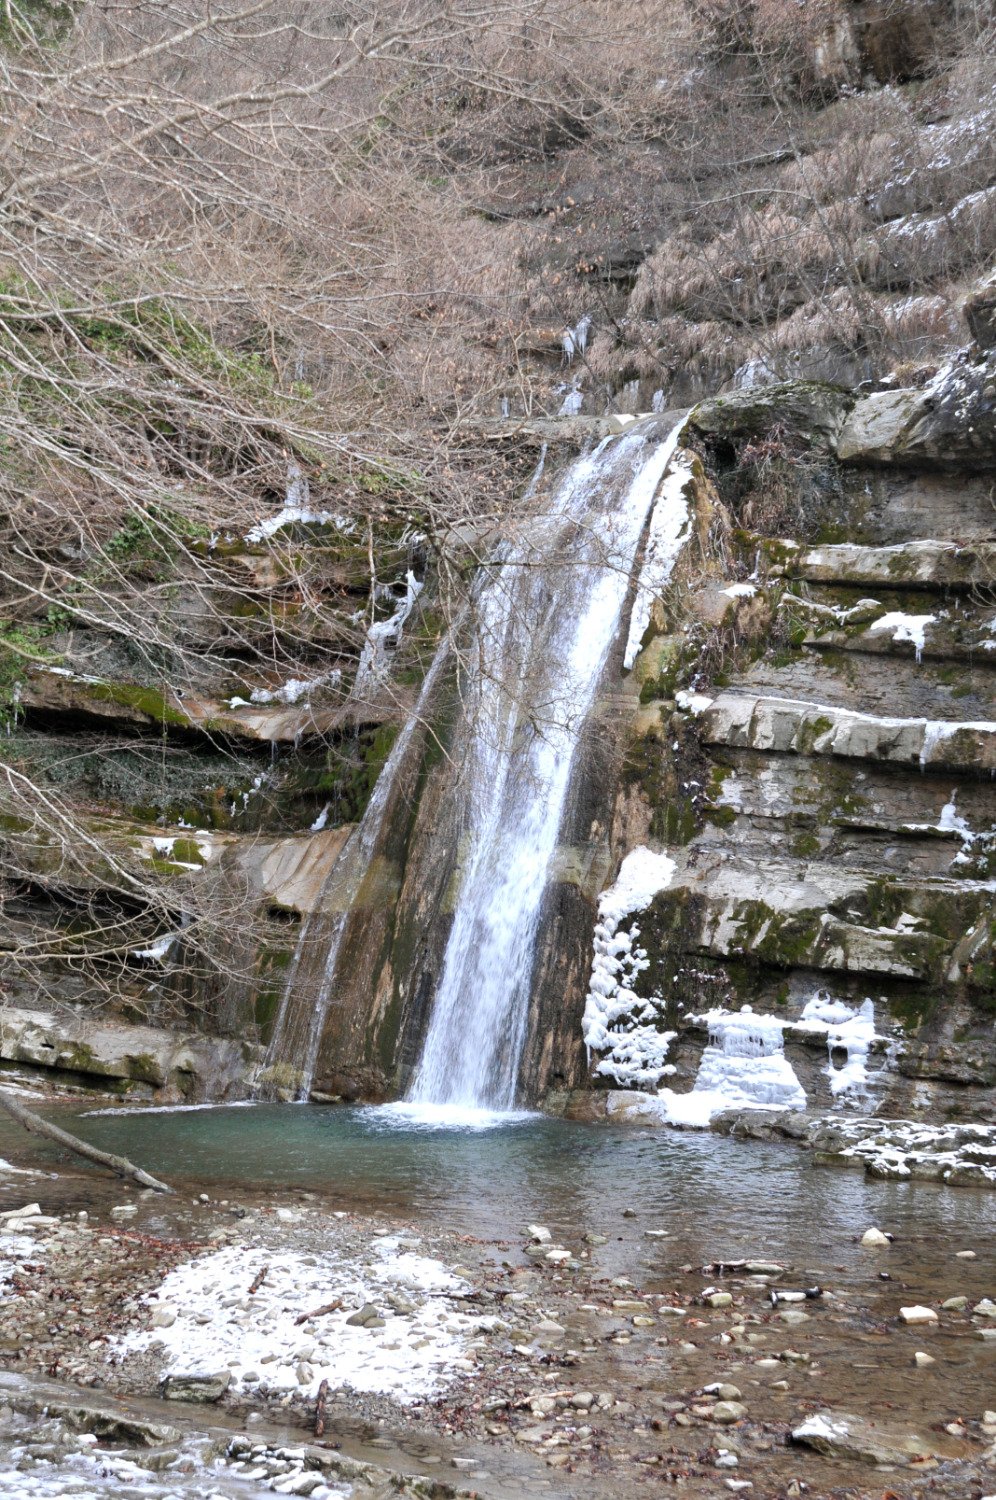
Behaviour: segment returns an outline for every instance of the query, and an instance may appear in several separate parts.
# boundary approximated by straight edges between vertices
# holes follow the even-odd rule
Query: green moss
[[[939,992],[934,986],[924,990],[911,990],[886,996],[886,1003],[891,1018],[903,1027],[907,1034],[916,1033],[937,1010],[939,1003]]]
[[[158,1062],[151,1054],[137,1054],[129,1057],[128,1064],[132,1079],[139,1082],[145,1082],[155,1086],[161,1086],[163,1080],[162,1071]]]
[[[87,694],[97,701],[113,703],[133,710],[160,724],[191,728],[191,721],[185,713],[168,705],[160,691],[134,683],[118,682],[100,682],[86,685]]]
[[[203,865],[205,860],[195,839],[189,838],[177,838],[174,842],[172,850],[172,858],[174,862],[193,865]]]

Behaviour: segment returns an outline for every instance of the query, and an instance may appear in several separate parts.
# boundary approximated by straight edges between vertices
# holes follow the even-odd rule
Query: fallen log
[[[28,1131],[46,1138],[74,1153],[107,1168],[119,1176],[129,1178],[144,1187],[167,1193],[173,1191],[168,1185],[155,1178],[125,1158],[105,1152],[41,1118],[5,1091],[0,1090],[0,1107]]]

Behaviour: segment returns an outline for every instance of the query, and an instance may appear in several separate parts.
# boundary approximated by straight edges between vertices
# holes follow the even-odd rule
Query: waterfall
[[[520,538],[507,546],[488,573],[477,597],[472,638],[464,657],[464,711],[456,758],[464,773],[465,820],[456,908],[423,1051],[408,1096],[411,1103],[508,1110],[514,1105],[520,1060],[527,1029],[538,929],[581,733],[595,701],[609,652],[618,635],[640,543],[654,498],[678,442],[681,421],[662,442],[639,429],[603,443],[568,469],[542,516],[529,518]]]
[[[282,995],[281,1004],[263,1065],[263,1073],[281,1065],[291,1066],[297,1076],[296,1086],[298,1097],[305,1100],[310,1093],[329,1006],[332,999],[338,959],[353,902],[382,835],[392,803],[392,793],[406,760],[418,727],[423,724],[450,651],[450,638],[444,635],[422,685],[416,706],[399,734],[380,773],[362,819],[353,830],[326,881],[316,906],[303,923]],[[326,920],[334,891],[335,911],[327,936],[323,971],[313,1006],[297,983],[302,957],[308,946],[316,920]]]

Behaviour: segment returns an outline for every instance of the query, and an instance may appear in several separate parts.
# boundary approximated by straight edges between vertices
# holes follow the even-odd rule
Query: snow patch
[[[167,1274],[154,1300],[140,1298],[139,1307],[171,1307],[178,1314],[171,1327],[132,1331],[113,1341],[112,1348],[122,1355],[161,1345],[164,1372],[184,1373],[230,1369],[235,1392],[250,1387],[314,1398],[323,1378],[333,1387],[388,1395],[403,1404],[434,1394],[457,1371],[467,1374],[466,1349],[478,1322],[452,1305],[468,1288],[440,1262],[410,1251],[398,1236],[386,1236],[371,1243],[369,1262],[362,1265],[331,1252],[312,1256],[232,1246],[187,1262]],[[367,1303],[374,1303],[385,1326],[379,1328],[349,1326],[348,1318]],[[345,1306],[299,1326],[295,1319],[341,1298]],[[400,1291],[412,1305],[412,1312],[396,1313],[386,1298]],[[252,1296],[247,1290],[264,1265],[267,1276]]]
[[[841,1159],[861,1161],[877,1177],[904,1180],[921,1176],[948,1182],[954,1173],[971,1184],[996,1184],[996,1125],[956,1124],[928,1125],[905,1120],[874,1121],[867,1119],[856,1120],[832,1116],[821,1122],[837,1138],[827,1143]]]
[[[174,944],[181,934],[175,933],[169,933],[162,936],[156,940],[147,948],[130,951],[132,957],[155,962],[164,962]]]
[[[675,700],[678,708],[697,716],[709,709],[715,700],[707,695],[699,694],[686,690],[678,690],[675,695]]]

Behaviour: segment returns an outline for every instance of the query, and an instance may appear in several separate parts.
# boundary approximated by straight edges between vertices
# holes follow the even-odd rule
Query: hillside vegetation
[[[994,15],[984,0],[650,0],[470,0],[346,0],[332,8],[300,0],[147,0],[135,6],[3,0],[0,15],[0,713],[7,734],[0,786],[7,869],[2,932],[12,993],[119,1002],[141,1015],[174,1015],[242,981],[227,937],[253,894],[246,876],[198,884],[207,846],[183,829],[236,838],[347,824],[357,817],[446,618],[462,603],[478,548],[506,521],[531,459],[486,441],[480,418],[663,409],[723,388],[797,374],[853,385],[898,374],[915,385],[968,336],[962,300],[991,264],[996,240]],[[393,674],[357,672],[375,623],[392,649]],[[188,955],[183,980],[158,973],[170,948]]]

